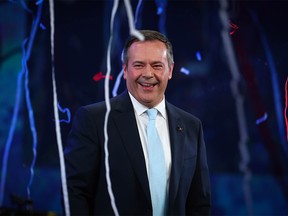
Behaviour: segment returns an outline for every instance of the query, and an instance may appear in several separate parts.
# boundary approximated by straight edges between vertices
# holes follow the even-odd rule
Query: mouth
[[[138,82],[138,83],[142,88],[144,91],[152,91],[154,88],[158,83],[150,83],[142,82]]]
[[[152,88],[158,83],[139,83],[142,87],[147,88]]]

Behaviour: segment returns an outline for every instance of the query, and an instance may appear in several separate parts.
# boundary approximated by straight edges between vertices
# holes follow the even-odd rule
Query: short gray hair
[[[167,53],[168,63],[169,67],[173,64],[174,64],[173,52],[173,48],[171,43],[166,36],[161,33],[157,31],[149,30],[140,30],[139,32],[143,35],[145,39],[143,40],[148,41],[153,41],[157,40],[162,42],[164,43],[166,47],[168,52]],[[128,62],[129,57],[128,55],[128,51],[131,45],[135,42],[140,41],[136,36],[130,35],[127,39],[123,50],[122,53],[121,59],[123,64],[127,64]]]

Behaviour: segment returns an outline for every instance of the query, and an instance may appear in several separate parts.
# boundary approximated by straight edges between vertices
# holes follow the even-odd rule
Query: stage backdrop
[[[136,29],[154,29],[166,34],[174,46],[175,66],[172,79],[169,83],[166,95],[167,100],[200,118],[203,124],[212,185],[212,215],[288,215],[288,165],[287,114],[287,90],[288,66],[287,56],[288,44],[287,17],[288,1],[244,1],[162,0],[144,1],[130,1]],[[0,0],[0,150],[1,180],[0,203],[2,208],[18,208],[15,198],[19,201],[32,200],[34,211],[62,213],[61,198],[61,182],[59,153],[57,145],[53,104],[52,70],[54,66],[58,101],[62,143],[64,148],[74,114],[80,106],[104,100],[104,80],[107,69],[106,65],[112,7],[114,2],[110,0],[72,0],[54,1],[54,14],[55,40],[51,45],[49,1]],[[125,39],[130,34],[127,13],[124,2],[120,0],[113,28],[113,36],[111,60],[110,97],[120,93],[125,89],[125,82],[121,74],[121,53]],[[54,65],[50,51],[53,43],[55,51]],[[222,6],[226,1],[227,7]]]

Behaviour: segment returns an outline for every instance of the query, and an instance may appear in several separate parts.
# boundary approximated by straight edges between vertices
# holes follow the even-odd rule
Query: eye
[[[153,68],[157,70],[159,70],[163,68],[163,65],[161,64],[157,64],[153,65]]]
[[[133,67],[137,69],[139,69],[143,68],[144,65],[140,63],[137,63],[133,64]]]

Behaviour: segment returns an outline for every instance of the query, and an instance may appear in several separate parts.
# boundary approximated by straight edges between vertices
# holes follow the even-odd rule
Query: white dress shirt
[[[158,110],[157,116],[156,119],[156,126],[161,143],[163,146],[167,178],[167,189],[169,188],[169,184],[171,168],[171,157],[170,138],[169,133],[167,113],[166,112],[165,99],[164,99],[155,107],[154,108]],[[129,92],[129,95],[131,99],[133,106],[139,133],[145,160],[147,173],[149,179],[148,153],[147,146],[147,137],[146,130],[148,122],[148,116],[146,112],[148,108],[137,101]]]

